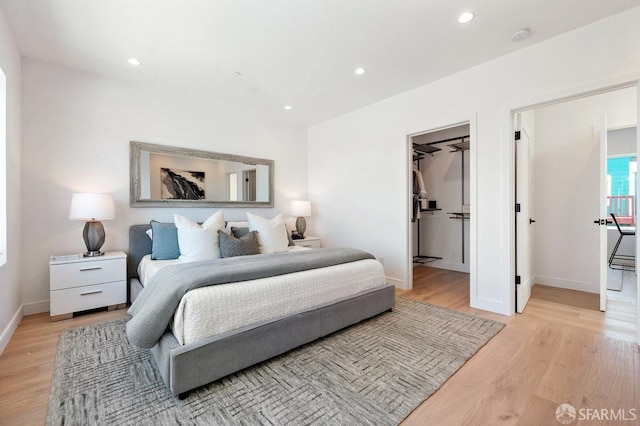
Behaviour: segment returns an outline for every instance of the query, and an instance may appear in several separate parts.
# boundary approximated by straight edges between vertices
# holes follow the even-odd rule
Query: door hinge
[[[515,140],[517,141],[521,139],[521,131],[515,131]]]
[[[521,276],[517,275],[515,277],[515,283],[516,285],[520,285],[521,283]]]
[[[520,213],[521,211],[521,205],[520,203],[516,203],[515,206],[515,211],[516,213]]]

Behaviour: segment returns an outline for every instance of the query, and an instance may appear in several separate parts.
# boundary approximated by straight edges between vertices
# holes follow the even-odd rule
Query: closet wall
[[[427,200],[436,200],[438,210],[431,212],[422,212],[419,216],[420,232],[418,236],[418,223],[413,223],[413,256],[418,255],[418,246],[421,255],[437,257],[441,259],[425,259],[421,262],[430,266],[464,272],[469,272],[470,246],[470,221],[449,213],[463,213],[463,204],[470,204],[470,168],[469,151],[456,151],[450,145],[461,141],[451,141],[430,145],[441,150],[430,154],[423,154],[419,166],[424,182],[427,194]],[[469,124],[412,137],[412,144],[425,144],[470,134]]]

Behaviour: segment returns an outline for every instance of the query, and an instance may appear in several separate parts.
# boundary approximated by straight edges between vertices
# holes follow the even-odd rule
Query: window
[[[607,161],[607,186],[608,184],[607,200],[608,214],[613,213],[620,224],[635,226],[635,218],[637,193],[635,184],[637,172],[637,160],[636,156],[621,156],[617,157],[610,157]]]

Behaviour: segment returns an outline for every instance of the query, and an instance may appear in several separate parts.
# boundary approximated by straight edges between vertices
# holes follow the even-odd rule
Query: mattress
[[[195,289],[183,296],[173,318],[171,328],[178,342],[183,345],[193,343],[212,336],[240,328],[255,323],[277,319],[308,310],[313,307],[365,292],[385,285],[383,266],[373,258],[355,262],[255,280],[213,286]],[[145,255],[138,269],[142,284],[149,281],[150,277],[161,268],[176,262],[174,261],[153,261]]]

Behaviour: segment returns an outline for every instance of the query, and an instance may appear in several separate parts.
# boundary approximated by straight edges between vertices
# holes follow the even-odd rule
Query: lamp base
[[[84,255],[86,257],[91,257],[100,256],[104,254],[100,249],[104,243],[105,239],[105,233],[103,225],[98,221],[87,221],[83,230],[83,236],[87,251]]]
[[[297,217],[296,222],[296,229],[301,237],[302,240],[304,238],[304,234],[306,231],[306,227],[307,227],[305,218],[303,217]]]

